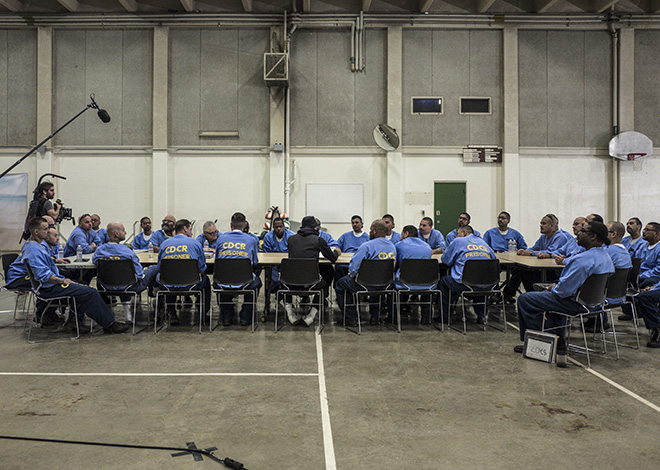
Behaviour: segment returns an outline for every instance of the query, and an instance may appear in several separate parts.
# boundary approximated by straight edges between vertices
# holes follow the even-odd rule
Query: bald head
[[[109,241],[114,243],[118,243],[126,239],[126,231],[123,224],[116,222],[112,222],[108,224],[106,229]]]
[[[42,218],[47,222],[49,227],[51,227],[55,226],[55,222],[53,218],[51,216],[47,215],[43,215]]]
[[[617,244],[621,243],[622,239],[625,234],[625,226],[621,222],[615,221],[611,221],[607,223],[608,236],[610,239],[611,244]]]
[[[381,238],[385,238],[387,231],[387,226],[385,222],[381,219],[377,219],[372,222],[370,229],[370,239]]]

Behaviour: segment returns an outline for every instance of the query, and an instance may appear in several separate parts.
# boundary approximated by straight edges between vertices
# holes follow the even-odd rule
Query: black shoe
[[[476,320],[476,324],[481,325],[485,325],[485,319],[481,317],[477,317]]]
[[[171,312],[170,314],[169,312],[170,322],[170,326],[177,326],[180,324],[180,320],[176,312]]]
[[[557,342],[557,367],[562,368],[567,368],[567,349],[565,341],[563,337],[560,337]]]
[[[497,304],[502,302],[503,301],[502,296],[498,293],[496,294],[494,294],[490,297],[489,302],[491,304]]]
[[[660,348],[660,329],[656,328],[651,330],[651,337],[647,344],[647,347],[652,348]]]
[[[253,323],[250,321],[245,321],[241,320],[240,322],[240,326],[249,326]]]
[[[373,325],[377,325],[379,324],[379,320],[377,315],[373,315],[370,317],[369,324],[373,326]]]
[[[513,296],[504,294],[504,302],[507,304],[515,304],[516,302],[516,298]]]
[[[513,349],[515,353],[517,353],[522,354],[524,351],[524,345],[515,345]]]
[[[124,333],[130,329],[130,327],[128,324],[119,322],[114,322],[108,327],[104,328],[104,333],[107,334],[117,334]]]
[[[423,317],[422,319],[421,317],[420,324],[423,325],[430,325],[431,323],[429,318],[427,317]]]
[[[231,318],[227,318],[222,320],[222,326],[227,327],[231,326],[232,324],[232,320]]]
[[[88,334],[91,332],[91,328],[81,323],[79,323],[78,327],[79,335]],[[76,333],[76,327],[74,324],[72,327],[72,332]]]
[[[618,320],[623,321],[632,321],[633,319],[633,315],[631,314],[626,314],[618,316]]]

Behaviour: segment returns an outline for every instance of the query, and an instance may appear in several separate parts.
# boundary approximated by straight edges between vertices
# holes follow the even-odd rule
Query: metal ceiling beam
[[[483,13],[485,12],[491,7],[495,0],[477,0],[476,5],[476,12],[479,13]]]
[[[131,12],[133,13],[138,11],[138,5],[136,0],[119,0],[120,4],[127,10],[125,11]]]
[[[648,2],[649,4],[648,10],[645,10],[649,13],[660,13],[660,0],[651,0]]]
[[[20,2],[16,0],[0,0],[0,5],[4,7],[13,12],[20,12],[23,8],[23,4]]]
[[[435,0],[420,0],[420,4],[419,11],[423,13],[426,12],[428,12],[434,1]]]
[[[79,10],[80,6],[77,0],[58,0],[59,3],[63,6],[70,12],[75,12]]]
[[[558,1],[556,0],[536,0],[534,3],[535,7],[534,11],[537,13],[544,13],[552,6]]]
[[[368,12],[371,6],[372,0],[362,0],[362,11],[367,12]]]
[[[253,10],[253,0],[242,0],[242,2],[243,8],[246,13],[251,13]]]
[[[303,7],[302,5],[303,12],[305,12],[307,13],[311,11],[311,0],[303,0]]]
[[[604,11],[615,5],[619,0],[569,0],[570,3],[585,11],[589,13],[599,13]]]
[[[181,3],[184,8],[187,12],[193,12],[195,9],[195,1],[193,0],[180,0]]]

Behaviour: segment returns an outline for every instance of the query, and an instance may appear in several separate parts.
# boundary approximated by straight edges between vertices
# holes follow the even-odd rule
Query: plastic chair
[[[156,303],[154,317],[154,330],[156,334],[159,330],[158,325],[159,296],[175,296],[198,295],[200,307],[199,310],[199,316],[200,334],[202,330],[204,304],[203,306],[204,298],[202,289],[193,289],[193,287],[202,281],[202,274],[200,271],[197,259],[162,259],[160,262],[159,275],[159,286],[155,289],[156,295]]]
[[[18,306],[20,297],[23,296],[22,314],[25,315],[26,308],[29,308],[29,302],[31,290],[20,288],[8,288],[6,285],[1,288],[15,294],[14,319],[15,321],[17,318]],[[19,254],[17,253],[7,253],[2,255],[2,266],[4,275],[5,283],[7,283],[9,266],[18,258]]]
[[[318,258],[308,259],[296,259],[284,258],[281,263],[280,274],[280,281],[282,288],[277,291],[276,298],[275,327],[275,332],[277,332],[283,327],[278,327],[278,323],[280,299],[280,295],[293,295],[304,296],[313,294],[318,296],[318,305],[312,301],[308,302],[311,307],[317,305],[318,311],[318,335],[322,332],[324,325],[323,308],[324,302],[322,289],[313,289],[322,279],[320,274]],[[282,322],[282,326],[286,325],[286,320]]]
[[[216,296],[216,300],[219,308],[222,303],[219,298],[220,293],[235,295],[253,294],[252,301],[252,319],[251,332],[254,332],[258,326],[256,320],[256,310],[257,292],[254,290],[245,288],[254,281],[254,273],[251,260],[247,258],[217,258],[214,263],[213,284],[212,289]],[[210,331],[213,331],[218,325],[213,326],[213,312],[211,308],[210,315]],[[241,287],[236,288],[222,287],[224,285],[236,285]]]
[[[612,327],[612,333],[616,342],[616,334],[612,309],[621,307],[625,305],[630,305],[632,310],[633,319],[633,323],[636,339],[636,347],[624,344],[621,346],[630,347],[636,349],[640,348],[639,336],[637,323],[638,318],[634,301],[628,299],[627,293],[630,276],[633,268],[627,268],[623,269],[615,269],[615,273],[610,276],[607,283],[606,298],[623,298],[626,300],[615,303],[607,303],[604,310],[610,314],[610,323]],[[600,331],[604,334],[606,332]]]
[[[429,301],[429,320],[431,325],[435,327],[433,320],[433,299],[435,294],[442,296],[441,291],[437,289],[437,284],[439,280],[439,265],[438,260],[433,258],[425,259],[419,259],[409,258],[401,261],[398,281],[405,286],[401,289],[397,289],[397,331],[401,333],[401,295],[428,295]],[[406,302],[410,305],[421,305],[427,303],[422,301],[417,302]],[[440,331],[444,331],[444,325],[441,314],[441,326]],[[422,289],[416,288],[420,286],[433,286],[430,288]]]
[[[590,366],[590,358],[586,332],[584,323],[585,318],[594,317],[603,313],[606,294],[607,285],[610,274],[592,274],[587,278],[578,292],[576,300],[583,307],[584,311],[576,314],[568,314],[560,312],[551,312],[567,318],[567,324],[563,326],[545,329],[545,315],[542,324],[542,331],[548,331],[561,328],[566,328],[566,338],[567,346],[576,352],[586,354],[589,368]],[[576,317],[580,318],[580,322],[584,344],[584,348],[573,344],[569,344],[572,321]],[[619,359],[618,346],[616,348],[616,358]],[[602,355],[606,353],[605,343],[603,343],[604,347]]]
[[[355,281],[358,285],[360,290],[355,293],[355,304],[357,311],[357,322],[358,328],[357,332],[347,327],[345,327],[361,336],[360,296],[377,296],[381,297],[389,295],[396,296],[396,292],[393,288],[394,274],[394,260],[388,259],[383,260],[377,259],[363,259],[360,265]],[[344,306],[353,305],[346,303],[346,296],[348,292],[344,292]],[[344,326],[346,323],[346,309],[344,308],[343,316]]]
[[[628,295],[632,295],[639,292],[639,276],[642,262],[645,259],[637,257],[631,258],[632,263],[632,267],[630,270],[627,281],[628,281],[628,286],[631,291]]]
[[[141,293],[126,290],[138,282],[134,269],[132,260],[128,259],[114,260],[99,259],[97,267],[97,289],[100,293],[111,297],[116,296],[133,296],[133,335],[136,335],[137,300]],[[138,332],[145,330],[146,326]]]
[[[32,288],[32,293],[35,298],[35,306],[33,314],[25,316],[24,333],[27,329],[27,341],[31,344],[45,342],[68,340],[74,340],[80,338],[80,331],[75,297],[63,295],[58,297],[44,298],[39,292],[42,287],[42,283],[34,279],[36,279],[31,268],[24,259],[23,262],[27,269]],[[62,306],[62,301],[66,301],[66,305],[69,309],[69,320],[73,314],[75,325],[75,335],[67,338],[60,338],[48,340],[31,340],[32,335],[32,331],[35,326],[40,326],[42,321],[41,317],[48,309],[53,302],[57,302],[59,306]],[[37,300],[44,302],[45,306],[42,311],[39,317],[37,313]],[[59,327],[56,331],[61,329]]]
[[[467,331],[465,309],[465,299],[472,299],[472,304],[475,305],[475,299],[483,297],[484,301],[482,303],[476,302],[476,305],[482,304],[486,313],[488,310],[490,295],[499,294],[501,299],[503,295],[502,289],[495,288],[499,285],[500,275],[499,259],[495,258],[493,259],[468,259],[465,264],[460,282],[469,288],[459,294],[459,299],[461,304],[463,328],[462,333],[466,335]],[[502,302],[502,319],[503,327],[501,328],[489,325],[489,317],[488,313],[485,314],[484,323],[484,332],[487,326],[506,332],[507,327],[506,318],[505,302]],[[451,312],[448,312],[448,326],[460,332],[461,330],[451,325]],[[449,303],[451,307],[451,297]]]

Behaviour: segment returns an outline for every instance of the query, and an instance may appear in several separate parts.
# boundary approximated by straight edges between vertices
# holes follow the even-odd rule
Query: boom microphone
[[[98,110],[98,115],[102,122],[106,123],[110,122],[111,119],[109,113],[105,110],[100,108],[96,102],[95,101],[95,95],[91,93],[90,98],[92,102],[91,107]]]

